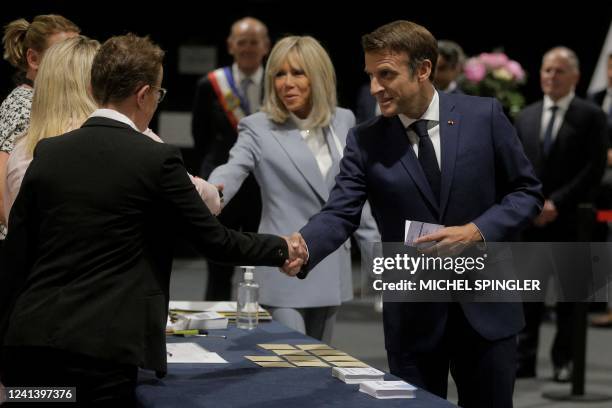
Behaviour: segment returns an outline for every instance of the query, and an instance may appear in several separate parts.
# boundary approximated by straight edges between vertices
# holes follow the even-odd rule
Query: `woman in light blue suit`
[[[214,170],[209,179],[211,183],[223,185],[225,201],[231,199],[249,173],[253,173],[261,189],[263,208],[259,232],[274,233],[287,233],[298,230],[324,205],[333,186],[348,130],[355,124],[354,115],[348,110],[337,107],[335,72],[328,54],[314,38],[307,36],[292,36],[280,40],[271,51],[265,74],[265,96],[262,111],[241,120],[238,127],[239,135],[228,162]],[[338,306],[352,298],[350,240],[330,255],[311,272],[308,280],[300,280],[280,274],[274,268],[257,268],[255,276],[260,285],[260,303],[269,309],[275,320],[306,334],[329,343]],[[363,213],[362,226],[356,235],[362,249],[368,248],[367,242],[381,241],[369,208]]]

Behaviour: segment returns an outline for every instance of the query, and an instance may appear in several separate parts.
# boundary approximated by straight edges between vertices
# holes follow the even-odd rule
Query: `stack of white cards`
[[[333,376],[348,384],[355,384],[360,383],[364,381],[382,381],[384,378],[384,372],[383,372],[371,367],[363,368],[353,368],[334,367],[332,370],[332,376]]]
[[[370,395],[376,398],[380,399],[403,398],[414,398],[415,396],[416,387],[403,381],[366,381],[360,383],[359,391]]]
[[[188,322],[188,329],[203,329],[207,330],[218,329],[226,329],[228,325],[228,318],[224,316],[219,313],[212,311],[203,312],[187,315]]]

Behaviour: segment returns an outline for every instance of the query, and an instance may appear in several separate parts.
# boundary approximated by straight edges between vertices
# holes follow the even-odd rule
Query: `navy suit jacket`
[[[369,199],[383,242],[403,242],[405,219],[455,226],[475,222],[487,242],[509,241],[540,212],[542,203],[541,186],[513,128],[496,100],[457,94],[440,93],[441,180],[441,200],[437,203],[401,122],[398,117],[378,117],[350,130],[339,174],[326,206],[300,230],[309,248],[309,260],[302,275],[335,249],[358,227],[363,203]],[[443,335],[449,306],[445,303],[388,303],[384,306],[384,316],[386,347],[391,351],[431,349]],[[517,333],[523,326],[521,306],[517,304],[467,303],[462,305],[466,317],[475,330],[489,340],[500,339]]]

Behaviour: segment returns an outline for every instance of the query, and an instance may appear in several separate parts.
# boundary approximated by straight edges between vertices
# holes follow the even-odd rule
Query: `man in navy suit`
[[[424,27],[405,21],[397,21],[381,27],[361,39],[365,54],[365,69],[371,80],[371,91],[379,103],[382,115],[350,130],[339,174],[326,206],[291,238],[307,246],[309,257],[304,266],[299,259],[283,268],[286,273],[304,278],[308,271],[346,240],[358,226],[363,205],[369,199],[383,242],[403,242],[405,220],[442,224],[446,227],[422,239],[436,241],[442,246],[475,241],[499,242],[509,240],[539,212],[542,202],[539,183],[512,127],[497,100],[454,94],[438,93],[432,84],[438,53],[436,39]],[[516,335],[523,326],[521,305],[511,303],[399,303],[385,302],[384,311],[385,341],[390,369],[393,374],[442,397],[446,397],[449,366],[458,388],[460,406],[467,407],[511,407],[516,361]]]

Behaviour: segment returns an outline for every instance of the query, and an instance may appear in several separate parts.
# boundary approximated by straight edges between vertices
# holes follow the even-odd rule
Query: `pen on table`
[[[189,336],[210,337],[214,337],[226,339],[228,337],[225,335],[213,335],[209,334],[207,330],[197,329],[192,329],[190,330],[176,330],[172,333],[176,336],[185,337]]]

